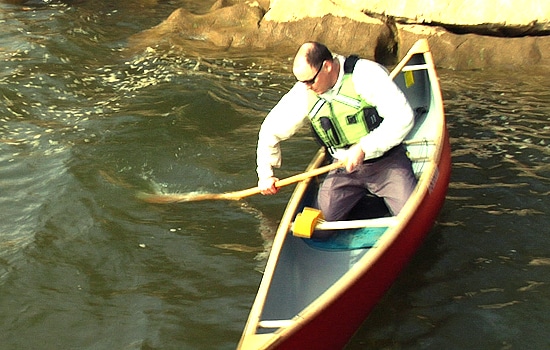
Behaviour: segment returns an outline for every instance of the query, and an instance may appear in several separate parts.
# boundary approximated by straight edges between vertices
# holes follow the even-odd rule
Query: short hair
[[[320,67],[324,61],[333,59],[333,55],[329,49],[325,45],[321,43],[312,41],[307,43],[313,44],[311,48],[306,54],[306,59],[310,66],[315,67]]]

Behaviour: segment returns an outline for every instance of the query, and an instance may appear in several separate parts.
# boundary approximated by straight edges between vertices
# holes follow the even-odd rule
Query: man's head
[[[339,64],[337,60],[333,59],[333,55],[325,45],[315,42],[305,42],[299,49],[295,57],[293,67],[293,72],[296,78],[317,94],[322,94],[334,86],[338,77],[339,69]]]

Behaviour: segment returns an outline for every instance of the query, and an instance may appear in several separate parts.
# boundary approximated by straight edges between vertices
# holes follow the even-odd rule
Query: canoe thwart
[[[258,326],[261,328],[266,328],[264,329],[273,328],[280,328],[287,327],[292,325],[296,322],[292,320],[263,320],[259,322]]]
[[[396,217],[386,217],[360,220],[340,221],[325,221],[322,212],[318,209],[309,207],[305,207],[302,212],[297,214],[294,222],[292,226],[292,231],[294,236],[305,238],[310,238],[315,230],[340,230],[370,227],[388,227],[395,226],[398,222]]]
[[[326,221],[320,220],[316,225],[315,229],[320,230],[340,230],[362,228],[385,228],[395,226],[398,222],[397,217],[394,216],[390,217],[385,217],[369,219],[358,220],[342,221]]]

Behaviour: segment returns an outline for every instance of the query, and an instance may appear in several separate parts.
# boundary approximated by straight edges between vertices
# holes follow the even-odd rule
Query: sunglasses
[[[309,80],[299,81],[307,85],[312,85],[314,84],[317,77],[321,71],[324,65],[324,60],[314,76],[310,79]]]

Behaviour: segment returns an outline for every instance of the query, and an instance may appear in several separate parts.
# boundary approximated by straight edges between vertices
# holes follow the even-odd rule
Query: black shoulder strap
[[[354,69],[356,63],[359,59],[360,58],[356,55],[351,55],[347,57],[344,63],[344,73],[352,73]]]

